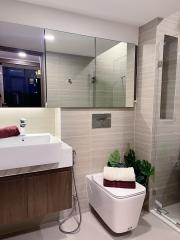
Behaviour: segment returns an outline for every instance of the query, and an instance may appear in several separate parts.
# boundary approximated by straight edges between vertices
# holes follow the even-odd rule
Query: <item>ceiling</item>
[[[157,17],[161,17],[163,18],[168,16],[180,10],[180,0],[16,0],[19,1],[26,2],[54,8],[75,13],[103,19],[125,23],[134,25],[139,26]]]
[[[21,60],[23,59],[19,57],[17,53],[4,51],[0,51],[0,58],[6,59]],[[26,58],[22,60],[33,62],[35,62],[39,63],[40,61],[39,56],[36,56],[27,54]]]
[[[20,50],[27,51],[27,50],[41,53],[44,52],[44,29],[40,28],[23,25],[12,23],[0,22],[0,47],[3,51],[0,51],[0,58],[9,58],[18,59],[17,54]],[[50,52],[63,53],[75,55],[91,57],[95,57],[95,38],[81,35],[77,34],[66,33],[64,32],[46,29],[45,35],[48,36],[54,37],[53,41],[51,40],[46,40],[46,50]],[[97,48],[96,53],[99,54],[107,50],[120,42],[98,38],[97,37],[96,42]],[[33,61],[37,61],[39,58],[31,55],[26,56],[26,60]],[[13,50],[16,53],[12,53]]]
[[[54,41],[50,41],[46,40],[46,50],[49,52],[62,53],[76,55],[83,56],[94,57],[95,53],[94,45],[95,41],[93,37],[90,37],[77,34],[66,33],[64,32],[51,30],[47,29],[45,32],[45,34],[46,36],[51,35],[55,37]]]
[[[4,22],[0,22],[0,46],[9,47],[17,49],[21,49],[33,51],[42,52],[44,51],[44,29],[33,27],[17,24]]]
[[[54,36],[54,40],[50,41],[46,40],[46,50],[49,52],[61,53],[75,55],[84,56],[94,58],[97,53],[97,56],[98,55],[106,51],[114,46],[120,42],[100,38],[96,38],[96,53],[95,52],[95,39],[94,37],[90,37],[77,34],[66,33],[64,32],[46,29],[45,34],[47,36]]]

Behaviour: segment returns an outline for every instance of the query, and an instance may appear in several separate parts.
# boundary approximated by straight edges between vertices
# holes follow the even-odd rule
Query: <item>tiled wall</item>
[[[97,56],[96,61],[96,74],[97,78],[96,91],[96,107],[107,107],[111,106],[116,107],[132,107],[134,103],[134,81],[135,51],[135,47],[133,44],[129,44],[124,42],[120,42],[120,43],[114,46],[108,50]]]
[[[117,148],[121,150],[123,156],[128,144],[134,145],[134,109],[122,110],[108,110],[104,112],[112,112],[112,128],[108,129],[92,129],[91,117],[93,112],[102,113],[102,110],[97,111],[87,110],[64,110],[61,111],[62,135],[62,140],[72,146],[77,152],[77,158],[75,166],[75,171],[77,182],[78,191],[80,196],[81,206],[84,211],[88,209],[88,204],[85,179],[85,176],[90,173],[100,172],[106,164],[109,154]],[[84,104],[85,107],[92,103],[92,93],[91,78],[94,73],[93,62],[91,58],[61,54],[47,53],[47,60],[48,88],[48,106],[57,106],[59,103],[64,105],[73,104],[73,106],[78,106]],[[104,59],[104,57],[100,55],[97,60],[97,66],[104,66],[105,63],[99,59]],[[99,68],[99,73],[103,73],[103,76],[106,76],[105,69]],[[125,59],[123,67],[124,67],[124,75],[126,75],[126,65],[127,59]],[[67,82],[68,78],[72,78],[72,86]],[[108,79],[107,83],[112,87],[112,83],[107,75]],[[70,73],[66,70],[70,65],[72,70]],[[76,101],[72,100],[72,96],[77,96]],[[109,72],[109,63],[105,65],[105,66]],[[63,81],[58,81],[60,76]],[[132,91],[127,96],[132,96]],[[103,99],[97,99],[102,103]],[[130,71],[129,72],[129,77],[132,77]],[[103,91],[103,95],[108,93]],[[99,88],[103,89],[102,84]],[[132,51],[129,51],[129,57],[130,55]],[[129,66],[128,70],[133,68]],[[125,95],[126,93],[126,84],[125,87]],[[125,48],[125,56],[127,52]],[[131,82],[131,90],[133,86]],[[112,88],[110,92],[112,95]],[[132,98],[131,100],[131,107],[132,105]]]
[[[145,25],[140,28],[139,35],[138,58],[137,98],[137,101],[135,115],[135,150],[139,158],[148,160],[155,165],[156,170],[154,179],[152,178],[150,189],[150,208],[154,206],[154,200],[156,199],[160,201],[165,205],[171,204],[180,201],[180,196],[179,192],[180,184],[180,176],[178,167],[175,166],[176,162],[180,159],[180,134],[179,130],[180,124],[180,96],[179,92],[180,86],[180,61],[178,61],[176,74],[176,89],[174,107],[173,119],[160,119],[161,86],[162,82],[162,68],[157,64],[163,60],[164,35],[179,36],[179,32],[180,14],[176,14],[171,17],[164,20],[156,19]],[[168,76],[171,81],[174,81],[174,72],[168,72]],[[172,87],[168,94],[174,97],[174,90]],[[178,47],[178,53],[180,50],[180,44]],[[178,60],[180,57],[178,54]]]
[[[137,88],[137,101],[135,115],[135,149],[138,157],[142,159],[146,159],[147,160],[152,161],[152,155],[153,133],[154,111],[154,94],[155,90],[156,58],[156,36],[157,26],[161,19],[156,19],[139,28],[139,33],[138,56],[138,65]]]
[[[128,109],[130,110],[105,110],[107,111],[99,110],[62,110],[61,114],[62,128],[62,138],[65,142],[69,144],[75,149],[77,153],[77,157],[75,167],[75,172],[77,181],[77,185],[78,191],[80,196],[81,206],[84,211],[88,209],[88,204],[86,188],[85,177],[88,174],[92,173],[101,172],[106,164],[109,154],[116,149],[120,149],[122,156],[126,150],[128,143],[132,146],[134,145],[133,139],[134,133],[134,110]],[[112,113],[112,128],[103,129],[92,129],[92,123],[91,121],[92,113],[105,113]]]
[[[95,98],[95,105],[98,107],[107,107],[111,106],[118,107],[124,107],[126,103],[126,96],[127,62],[127,44],[122,42],[112,47],[106,51],[98,55],[96,59],[96,81],[97,79]]]
[[[56,134],[56,130],[59,136],[59,132],[58,129],[55,129],[55,120],[56,122],[60,121],[60,114],[59,116],[58,113],[58,109],[54,109],[48,108],[49,109],[41,108],[3,108],[1,109],[0,110],[0,127],[11,125],[15,125],[19,126],[19,119],[23,117],[27,119],[27,125],[26,130],[27,128],[27,133],[44,133],[48,132],[52,134]],[[57,113],[58,117],[57,115],[55,119],[55,113]],[[60,122],[58,123],[60,126]]]
[[[108,156],[114,149],[119,148],[123,153],[129,142],[134,147],[138,158],[149,160],[156,168],[156,173],[150,184],[150,208],[153,207],[155,199],[159,200],[165,205],[180,201],[180,196],[179,192],[180,186],[180,178],[179,169],[174,165],[180,158],[180,94],[178,90],[180,87],[180,60],[177,65],[176,80],[175,107],[174,116],[173,120],[160,120],[160,101],[161,91],[162,69],[158,67],[158,61],[162,60],[163,52],[163,44],[164,34],[175,35],[179,35],[180,14],[177,14],[171,18],[164,20],[156,19],[145,25],[140,28],[139,33],[138,64],[137,91],[137,101],[135,110],[119,110],[115,111],[109,110],[112,114],[112,128],[108,129],[91,129],[91,116],[93,112],[100,112],[89,110],[62,110],[62,136],[63,140],[73,146],[77,153],[77,158],[75,168],[75,172],[77,176],[77,181],[78,189],[83,210],[88,210],[88,205],[85,181],[85,175],[91,173],[102,171],[103,167],[106,163]],[[170,79],[174,78],[169,74]]]
[[[125,107],[123,106],[131,107],[133,106],[134,96],[134,58],[135,60],[134,51],[134,45],[122,42],[97,56],[96,61],[96,70],[95,69],[95,59],[91,57],[57,53],[47,52],[46,56],[47,68],[47,95],[48,107],[55,107],[59,106],[68,107],[92,107],[94,103],[96,107]],[[96,84],[91,83],[96,71],[96,83]],[[67,81],[71,80],[71,83]]]
[[[62,110],[62,139],[66,142],[73,146],[73,148],[77,150],[77,162],[75,167],[77,178],[77,184],[83,210],[87,209],[88,205],[85,181],[85,175],[91,173],[102,171],[103,167],[106,163],[108,156],[114,149],[119,148],[123,153],[127,147],[128,142],[134,147],[138,157],[142,159],[146,159],[153,162],[154,158],[153,158],[154,120],[154,109],[155,99],[154,99],[156,84],[155,86],[156,68],[156,36],[157,26],[160,22],[160,19],[156,19],[140,28],[139,40],[138,63],[137,95],[136,110],[119,110],[115,111],[109,110],[112,114],[112,129],[91,129],[91,115],[93,111],[89,110],[74,111]]]
[[[92,106],[92,79],[94,72],[94,63],[93,58],[89,57],[66,54],[47,52],[46,58],[47,66],[47,87],[48,91],[47,93],[48,107],[55,107],[59,106],[68,107],[87,107]],[[72,84],[67,81],[71,78]]]

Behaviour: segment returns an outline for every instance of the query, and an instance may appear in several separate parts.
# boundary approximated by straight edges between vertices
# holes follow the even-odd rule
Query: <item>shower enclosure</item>
[[[156,172],[154,182],[151,193],[152,201],[151,212],[180,232],[180,40],[180,14],[178,13],[164,20],[157,26],[156,39],[156,59],[157,63],[154,102],[154,106],[153,149],[152,147]]]

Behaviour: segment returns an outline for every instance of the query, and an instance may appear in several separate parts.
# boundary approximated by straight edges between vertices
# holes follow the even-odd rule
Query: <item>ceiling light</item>
[[[28,55],[24,52],[20,52],[19,51],[18,56],[22,58],[26,58],[27,56]]]
[[[45,37],[44,38],[49,41],[52,41],[56,38],[52,35],[45,35]]]

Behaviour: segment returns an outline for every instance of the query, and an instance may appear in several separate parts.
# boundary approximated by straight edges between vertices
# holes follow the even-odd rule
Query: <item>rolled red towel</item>
[[[124,181],[111,181],[104,179],[103,184],[105,187],[109,187],[122,188],[135,189],[136,187],[136,182]]]
[[[9,127],[0,128],[0,138],[6,138],[14,136],[16,136],[20,135],[20,132],[17,126],[7,126]]]

